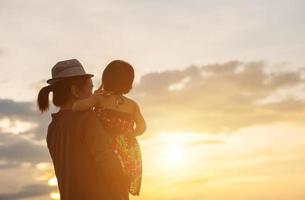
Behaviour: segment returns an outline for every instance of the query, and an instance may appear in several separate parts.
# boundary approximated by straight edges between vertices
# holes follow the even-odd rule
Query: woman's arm
[[[135,103],[134,120],[136,124],[136,129],[135,127],[134,135],[137,136],[141,135],[145,132],[146,128],[146,123],[143,116],[142,116],[139,106]]]
[[[83,111],[88,110],[92,108],[96,105],[97,101],[97,99],[96,95],[92,95],[89,97],[84,99],[78,100],[74,103],[72,107],[73,111]]]

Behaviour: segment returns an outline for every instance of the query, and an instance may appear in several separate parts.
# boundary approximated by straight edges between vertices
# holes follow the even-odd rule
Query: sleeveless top
[[[134,135],[133,137],[134,127],[135,123],[131,114],[111,109],[95,108],[97,114],[107,132],[109,136],[108,141],[113,151],[118,158],[120,162],[124,172],[126,176],[130,178],[129,192],[133,195],[139,195],[141,185],[142,177],[142,165],[141,152],[139,144]]]

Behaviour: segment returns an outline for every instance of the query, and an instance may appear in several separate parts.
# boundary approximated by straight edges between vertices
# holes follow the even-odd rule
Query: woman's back
[[[108,194],[107,187],[105,184],[107,180],[116,180],[112,177],[120,177],[124,178],[121,172],[121,166],[119,162],[110,151],[105,141],[106,135],[102,126],[95,114],[91,111],[77,113],[70,110],[60,110],[58,113],[52,114],[52,121],[48,127],[47,144],[54,166],[56,176],[59,181],[58,184],[61,195],[61,199],[86,199],[90,200],[99,199],[111,199],[111,194]],[[97,151],[105,148],[102,159],[101,161],[96,159],[98,155],[91,155],[92,150]],[[108,170],[106,175],[111,175],[108,177],[102,176],[102,170],[106,169],[112,167],[112,171]],[[92,145],[94,143],[99,144],[97,147]],[[120,172],[121,174],[116,175],[115,172]],[[99,141],[94,141],[97,137]],[[127,185],[121,186],[125,188]]]

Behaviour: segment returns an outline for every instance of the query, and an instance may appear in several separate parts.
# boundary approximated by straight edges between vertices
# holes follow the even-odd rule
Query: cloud
[[[35,164],[41,162],[50,162],[50,157],[49,157],[47,148],[45,144],[45,138],[46,136],[48,123],[50,122],[50,115],[46,114],[42,116],[35,107],[35,104],[31,102],[16,102],[12,100],[6,99],[0,99],[0,136],[1,140],[0,151],[0,160],[6,162],[0,166],[2,168],[7,168],[20,165],[25,162],[29,162]]]
[[[171,70],[160,72],[149,73],[143,76],[133,89],[131,95],[140,105],[148,125],[148,131],[152,133],[161,132],[198,132],[209,133],[230,132],[245,127],[281,122],[299,124],[304,124],[304,114],[305,102],[294,94],[305,90],[301,87],[304,82],[301,71],[283,71],[279,72],[271,71],[267,72],[269,68],[262,62],[249,62],[231,61],[226,63],[211,64],[202,66],[191,66],[183,70]],[[49,161],[47,149],[41,142],[45,143],[47,127],[51,119],[49,113],[41,115],[38,111],[34,102],[18,102],[7,99],[0,99],[0,120],[9,119],[12,127],[20,121],[24,124],[31,123],[36,125],[29,129],[25,129],[19,133],[15,132],[9,133],[3,130],[14,130],[13,127],[0,130],[1,137],[0,154],[0,159],[9,162],[1,167],[12,165],[14,161],[18,163],[27,162],[36,163]],[[281,93],[280,98],[275,93],[280,90],[288,90],[294,87],[300,88],[295,92]],[[266,101],[257,103],[267,98],[276,98],[277,101]]]
[[[191,66],[183,70],[171,70],[160,72],[150,73],[143,76],[139,82],[134,88],[131,94],[139,103],[148,122],[148,127],[152,132],[159,131],[173,132],[178,131],[211,132],[233,131],[248,126],[266,124],[277,122],[295,123],[295,118],[298,117],[298,124],[305,122],[301,117],[304,112],[305,105],[304,98],[300,98],[301,94],[296,95],[296,92],[290,92],[290,95],[283,95],[274,102],[270,101],[263,104],[256,103],[266,98],[273,98],[275,92],[279,90],[290,90],[294,87],[299,87],[298,91],[305,92],[305,83],[302,77],[302,69],[294,71],[289,70],[278,72],[272,69],[263,62],[250,62],[230,61],[230,62],[218,64],[212,64],[201,66]]]
[[[20,164],[24,162],[36,163],[45,162],[50,162],[50,156],[49,158],[47,147],[41,144],[34,143],[34,142],[28,139],[22,138],[21,136],[9,134],[1,133],[1,140],[4,144],[0,146],[0,160],[3,160],[9,162],[6,164]]]
[[[212,139],[210,133],[231,132],[247,127],[255,127],[259,125],[264,128],[253,131],[261,133],[261,138],[244,140],[250,150],[254,149],[245,141],[258,141],[260,146],[263,141],[269,145],[270,140],[266,139],[265,132],[269,134],[269,138],[279,137],[276,131],[267,128],[263,125],[275,123],[293,123],[304,127],[305,98],[301,98],[304,91],[304,84],[303,69],[292,71],[272,71],[264,62],[247,62],[233,61],[225,63],[212,64],[201,66],[191,66],[183,70],[170,70],[145,74],[135,86],[130,95],[139,103],[147,122],[149,135],[159,132],[166,133],[186,132],[205,133],[199,136],[204,136],[186,144],[197,148],[211,146],[217,146],[214,151],[224,148],[223,152],[234,149],[231,157],[218,153],[214,154],[212,160],[231,160],[236,159],[234,152],[235,145],[228,147],[228,141],[221,137],[224,133],[213,136],[217,137]],[[0,99],[0,172],[5,175],[3,185],[7,184],[8,177],[12,174],[24,175],[37,177],[35,169],[29,169],[41,162],[51,162],[45,142],[47,127],[51,119],[50,112],[41,115],[36,108],[35,102],[18,102],[7,99]],[[52,189],[45,185],[34,184],[23,187],[20,191],[0,194],[0,199],[12,200],[35,197],[49,194]],[[213,181],[208,177],[199,177],[189,182],[183,179],[180,184],[194,186]],[[21,132],[12,131],[15,125],[28,123],[37,125],[29,128],[20,128]],[[286,149],[289,137],[281,140]],[[236,160],[246,166],[249,160]],[[33,179],[23,179],[29,184]],[[3,124],[7,124],[11,127],[5,129]],[[245,152],[245,147],[241,146],[243,150],[237,152]],[[247,138],[245,133],[239,133]],[[213,152],[213,147],[208,149]],[[231,177],[226,177],[229,182]],[[17,180],[11,180],[12,184]],[[237,131],[234,136],[239,135]]]
[[[16,102],[12,100],[6,99],[1,99],[0,102],[0,116],[18,117],[27,118],[32,117],[34,113],[32,108],[33,104],[29,102]]]
[[[21,133],[22,134],[26,134],[30,135],[34,137],[33,139],[41,140],[45,138],[47,130],[47,127],[51,119],[50,115],[48,114],[40,114],[36,107],[36,102],[18,102],[8,99],[0,99],[0,120],[4,118],[8,118],[12,120],[12,122],[16,121],[27,122],[32,123],[36,125],[35,128]],[[51,108],[51,112],[55,110]]]
[[[48,194],[52,191],[52,188],[47,185],[41,184],[31,184],[33,185],[28,185],[23,187],[20,191],[13,193],[4,193],[0,194],[0,200],[16,200],[33,197],[36,197]]]

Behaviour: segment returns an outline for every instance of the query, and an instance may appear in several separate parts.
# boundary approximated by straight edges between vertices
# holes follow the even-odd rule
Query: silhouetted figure
[[[53,161],[56,177],[57,177],[61,200],[124,200],[128,199],[128,182],[122,170],[120,162],[114,154],[110,146],[106,140],[106,132],[95,112],[91,111],[77,112],[72,112],[72,105],[76,100],[86,98],[91,95],[93,86],[90,78],[94,75],[86,74],[82,66],[76,59],[58,62],[52,69],[52,79],[48,80],[49,85],[41,89],[38,96],[38,104],[39,108],[42,112],[47,110],[49,106],[49,92],[53,93],[53,104],[61,109],[56,113],[52,114],[52,120],[48,128],[47,141],[48,148]]]

